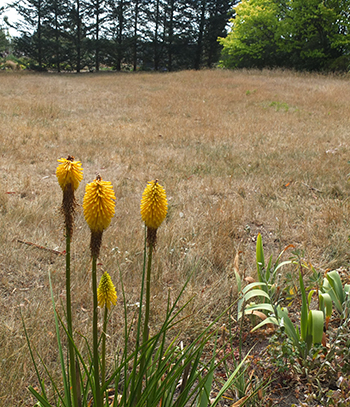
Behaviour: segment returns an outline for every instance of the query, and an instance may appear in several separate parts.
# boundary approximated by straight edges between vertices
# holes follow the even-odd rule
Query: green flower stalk
[[[70,246],[73,233],[75,211],[77,204],[75,198],[74,192],[78,187],[83,177],[83,170],[80,161],[74,161],[74,157],[69,155],[67,159],[62,158],[58,160],[59,164],[56,170],[56,175],[63,192],[63,199],[61,208],[61,212],[64,216],[66,243],[66,297],[67,319],[67,327],[68,333],[71,339],[68,341],[69,353],[69,369],[70,373],[73,403],[74,406],[78,406],[78,390],[79,384],[76,379],[75,355],[73,343],[72,315],[71,308],[71,284],[70,261]]]
[[[97,321],[98,315],[98,296],[96,272],[96,264],[100,251],[103,231],[108,227],[115,212],[115,195],[111,183],[107,181],[103,181],[100,175],[97,175],[96,179],[92,182],[86,185],[86,190],[83,202],[84,216],[87,223],[91,231],[91,238],[90,245],[92,260],[92,277],[93,299],[93,355],[94,375],[95,395],[94,406],[98,407],[102,407],[101,390],[99,372],[98,337]]]
[[[117,300],[117,296],[115,288],[109,275],[106,271],[102,276],[99,285],[97,289],[97,295],[98,305],[100,308],[104,308],[104,317],[102,337],[101,369],[102,383],[103,387],[105,383],[105,365],[106,343],[106,339],[107,321],[108,311],[111,307],[111,305],[116,305]]]
[[[140,210],[142,219],[144,222],[147,229],[148,256],[147,259],[146,284],[145,313],[143,336],[143,345],[148,341],[149,333],[150,296],[152,256],[156,241],[157,231],[167,214],[167,201],[165,189],[156,180],[148,182],[148,183],[143,193],[141,201]],[[145,362],[145,353],[144,351],[140,363],[140,369],[143,370]]]

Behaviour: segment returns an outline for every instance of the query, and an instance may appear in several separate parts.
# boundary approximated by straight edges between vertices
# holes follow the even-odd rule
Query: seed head
[[[158,229],[161,224],[164,220],[166,216],[167,212],[167,201],[165,189],[158,183],[158,180],[148,182],[147,186],[144,191],[142,196],[140,210],[141,208],[141,216],[147,228],[155,230]]]
[[[102,308],[105,306],[109,309],[110,309],[111,305],[116,305],[117,300],[117,296],[115,288],[108,272],[105,272],[102,276],[99,285],[97,289],[97,298],[99,307]]]
[[[115,212],[115,204],[114,200],[116,199],[112,184],[108,181],[103,181],[101,177],[97,175],[96,179],[92,182],[86,185],[86,190],[83,202],[83,207],[85,219],[92,232],[102,232],[108,227]]]
[[[64,192],[67,187],[70,183],[75,191],[78,188],[79,184],[83,177],[83,170],[81,166],[81,161],[74,161],[74,157],[69,155],[67,159],[62,158],[57,160],[60,164],[58,166],[56,170],[56,175],[58,179],[59,184]]]

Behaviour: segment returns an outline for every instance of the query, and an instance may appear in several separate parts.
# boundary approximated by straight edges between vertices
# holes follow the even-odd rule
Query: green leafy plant
[[[284,253],[290,248],[294,247],[293,245],[289,245],[283,249],[274,262],[272,260],[272,255],[271,255],[267,264],[265,264],[265,259],[261,234],[259,233],[257,237],[256,250],[256,260],[258,281],[265,284],[262,289],[267,292],[271,296],[278,296],[280,290],[278,284],[280,277],[280,269],[284,266],[291,264],[292,260],[288,260],[281,262],[281,259]]]
[[[350,284],[345,284],[343,287],[339,273],[335,270],[334,270],[327,273],[323,281],[322,291],[325,293],[329,294],[329,295],[334,303],[335,307],[341,316],[344,317],[344,312],[349,312],[349,308],[345,307],[346,301],[350,293]]]
[[[238,303],[238,317],[240,318],[244,315],[257,315],[263,320],[253,328],[252,332],[262,327],[267,324],[274,324],[282,328],[291,340],[296,349],[301,360],[305,360],[309,354],[313,345],[318,344],[322,342],[325,317],[329,317],[332,310],[328,296],[321,295],[320,300],[322,304],[322,310],[310,310],[310,303],[314,290],[310,291],[307,297],[303,279],[303,270],[306,265],[302,263],[298,252],[294,252],[297,258],[286,262],[279,263],[280,258],[286,249],[280,254],[273,267],[271,267],[272,261],[271,256],[266,269],[261,236],[259,233],[256,248],[257,269],[259,282],[252,282],[241,290],[241,298]],[[280,305],[281,299],[278,295],[283,290],[275,288],[276,274],[279,268],[285,264],[292,264],[297,266],[299,270],[299,288],[302,299],[300,318],[300,326],[295,326],[288,315],[288,309]],[[264,302],[254,303],[250,302],[252,298],[260,298]]]
[[[226,377],[231,377],[235,372],[235,377],[230,388],[225,388],[228,392],[225,398],[232,401],[236,400],[235,405],[259,406],[263,398],[263,391],[270,382],[269,380],[263,380],[251,369],[251,365],[249,362],[242,365],[237,369],[240,364],[236,363],[236,367],[233,373],[226,364],[225,367]]]
[[[342,322],[335,332],[335,334],[331,336],[330,345],[327,353],[320,367],[318,374],[320,374],[322,370],[327,370],[332,363],[336,365],[340,370],[342,374],[349,374],[350,370],[350,315],[348,314],[346,318]],[[350,305],[350,299],[347,304]]]
[[[256,330],[268,323],[272,323],[281,327],[292,341],[298,352],[300,359],[306,359],[313,344],[321,343],[323,335],[324,319],[323,311],[317,310],[309,310],[309,303],[306,296],[302,274],[300,273],[299,278],[300,288],[302,296],[302,301],[300,319],[300,327],[294,325],[289,317],[287,308],[282,308],[279,304],[275,308],[274,313],[253,328],[252,331]]]
[[[281,267],[292,264],[291,260],[281,262],[281,257],[289,248],[294,246],[289,245],[282,251],[273,263],[271,255],[267,264],[265,264],[265,259],[261,234],[258,233],[256,247],[256,261],[258,282],[252,282],[242,289],[242,283],[241,278],[237,272],[235,272],[238,287],[241,297],[238,303],[238,318],[241,318],[243,305],[245,315],[257,316],[263,320],[262,324],[273,323],[278,323],[274,316],[269,316],[277,313],[277,307],[281,300],[282,291],[279,284],[281,278],[280,271]],[[256,302],[250,302],[253,299],[260,299]]]
[[[288,336],[285,331],[283,327],[277,327],[275,332],[269,340],[269,344],[267,349],[270,359],[271,364],[276,368],[281,375],[285,375],[288,377],[290,370],[290,365],[297,369],[300,367],[299,363],[296,363],[299,357],[298,353],[294,346],[292,340]]]
[[[319,344],[322,342],[324,322],[324,316],[323,311],[317,310],[310,310],[309,308],[311,296],[307,299],[304,285],[302,272],[300,270],[299,275],[299,281],[302,300],[300,322],[300,329],[294,325],[288,316],[286,309],[278,308],[277,313],[280,326],[284,326],[287,334],[291,339],[298,352],[301,359],[306,359],[311,349],[312,345]]]
[[[330,294],[326,293],[319,292],[319,309],[324,312],[325,324],[326,330],[328,327],[329,321],[332,314],[333,308],[332,300]]]

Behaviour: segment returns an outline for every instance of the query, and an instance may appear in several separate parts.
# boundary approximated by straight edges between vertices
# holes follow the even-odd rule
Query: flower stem
[[[102,387],[104,386],[105,382],[105,369],[106,363],[105,359],[106,351],[106,338],[107,322],[108,310],[107,306],[105,306],[104,315],[103,329],[102,336],[102,347],[101,360],[102,358],[101,365]]]
[[[147,342],[149,338],[149,325],[150,303],[150,288],[151,270],[152,260],[153,246],[153,242],[149,242],[149,246],[147,263],[146,278],[146,290],[145,309],[145,313],[143,333],[142,347],[142,351],[140,363],[140,374],[143,375],[144,373],[146,362],[146,358],[147,350],[145,346],[144,346]],[[140,386],[138,396],[140,397],[142,390]]]
[[[66,231],[66,297],[67,319],[67,325],[68,333],[70,337],[68,340],[69,356],[69,369],[70,373],[71,383],[73,402],[73,406],[76,407],[78,406],[78,400],[76,376],[75,353],[73,343],[72,315],[71,308],[71,284],[70,261],[70,250],[71,236],[70,231],[67,226]]]
[[[95,394],[94,407],[102,407],[101,398],[100,386],[99,367],[98,342],[98,332],[97,325],[98,311],[97,290],[97,286],[96,267],[97,257],[93,255],[92,262],[92,277],[93,299],[93,354],[94,376],[95,390]]]
[[[143,339],[143,343],[144,345],[147,341],[149,337],[149,325],[150,303],[150,289],[151,283],[150,285],[151,273],[152,258],[153,248],[153,243],[150,243],[149,247],[147,264],[146,285],[146,289],[145,310],[145,318],[144,322]]]

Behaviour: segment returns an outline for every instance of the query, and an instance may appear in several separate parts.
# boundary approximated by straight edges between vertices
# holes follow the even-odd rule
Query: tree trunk
[[[77,22],[77,30],[76,45],[77,57],[77,61],[76,72],[79,73],[80,73],[81,67],[81,28],[80,9],[80,0],[76,0],[76,4]]]
[[[159,0],[156,0],[156,18],[155,25],[154,44],[154,67],[155,71],[158,71],[159,69],[159,59],[158,40],[159,20]]]
[[[38,59],[39,69],[42,70],[42,47],[41,24],[41,16],[42,12],[41,7],[41,1],[39,0],[38,5],[38,22],[37,26],[38,40]]]
[[[57,72],[60,72],[60,49],[59,36],[60,38],[59,32],[58,13],[58,7],[57,0],[55,0],[55,37],[56,55],[56,64]]]
[[[100,5],[100,1],[98,0],[96,0],[96,4],[95,13],[96,18],[95,39],[96,40],[95,45],[95,68],[97,73],[99,70],[100,63],[99,58],[99,29],[100,29],[99,25],[100,21],[99,22]]]
[[[168,70],[172,72],[172,66],[173,46],[173,29],[174,9],[174,0],[169,0],[170,9],[169,22],[168,41]]]
[[[206,4],[205,0],[201,0],[201,13],[199,25],[199,29],[197,45],[195,60],[194,67],[196,70],[200,70],[201,61],[202,47],[203,37],[205,22],[205,14]]]
[[[135,15],[134,24],[134,34],[133,53],[133,70],[136,71],[137,67],[137,40],[138,22],[138,12],[139,0],[135,0],[135,6],[134,11]]]
[[[118,39],[117,37],[118,43],[117,61],[117,65],[116,67],[117,71],[121,71],[121,66],[123,57],[122,46],[123,45],[122,38],[124,26],[124,0],[120,0],[119,2],[118,21],[119,26],[118,29]]]

